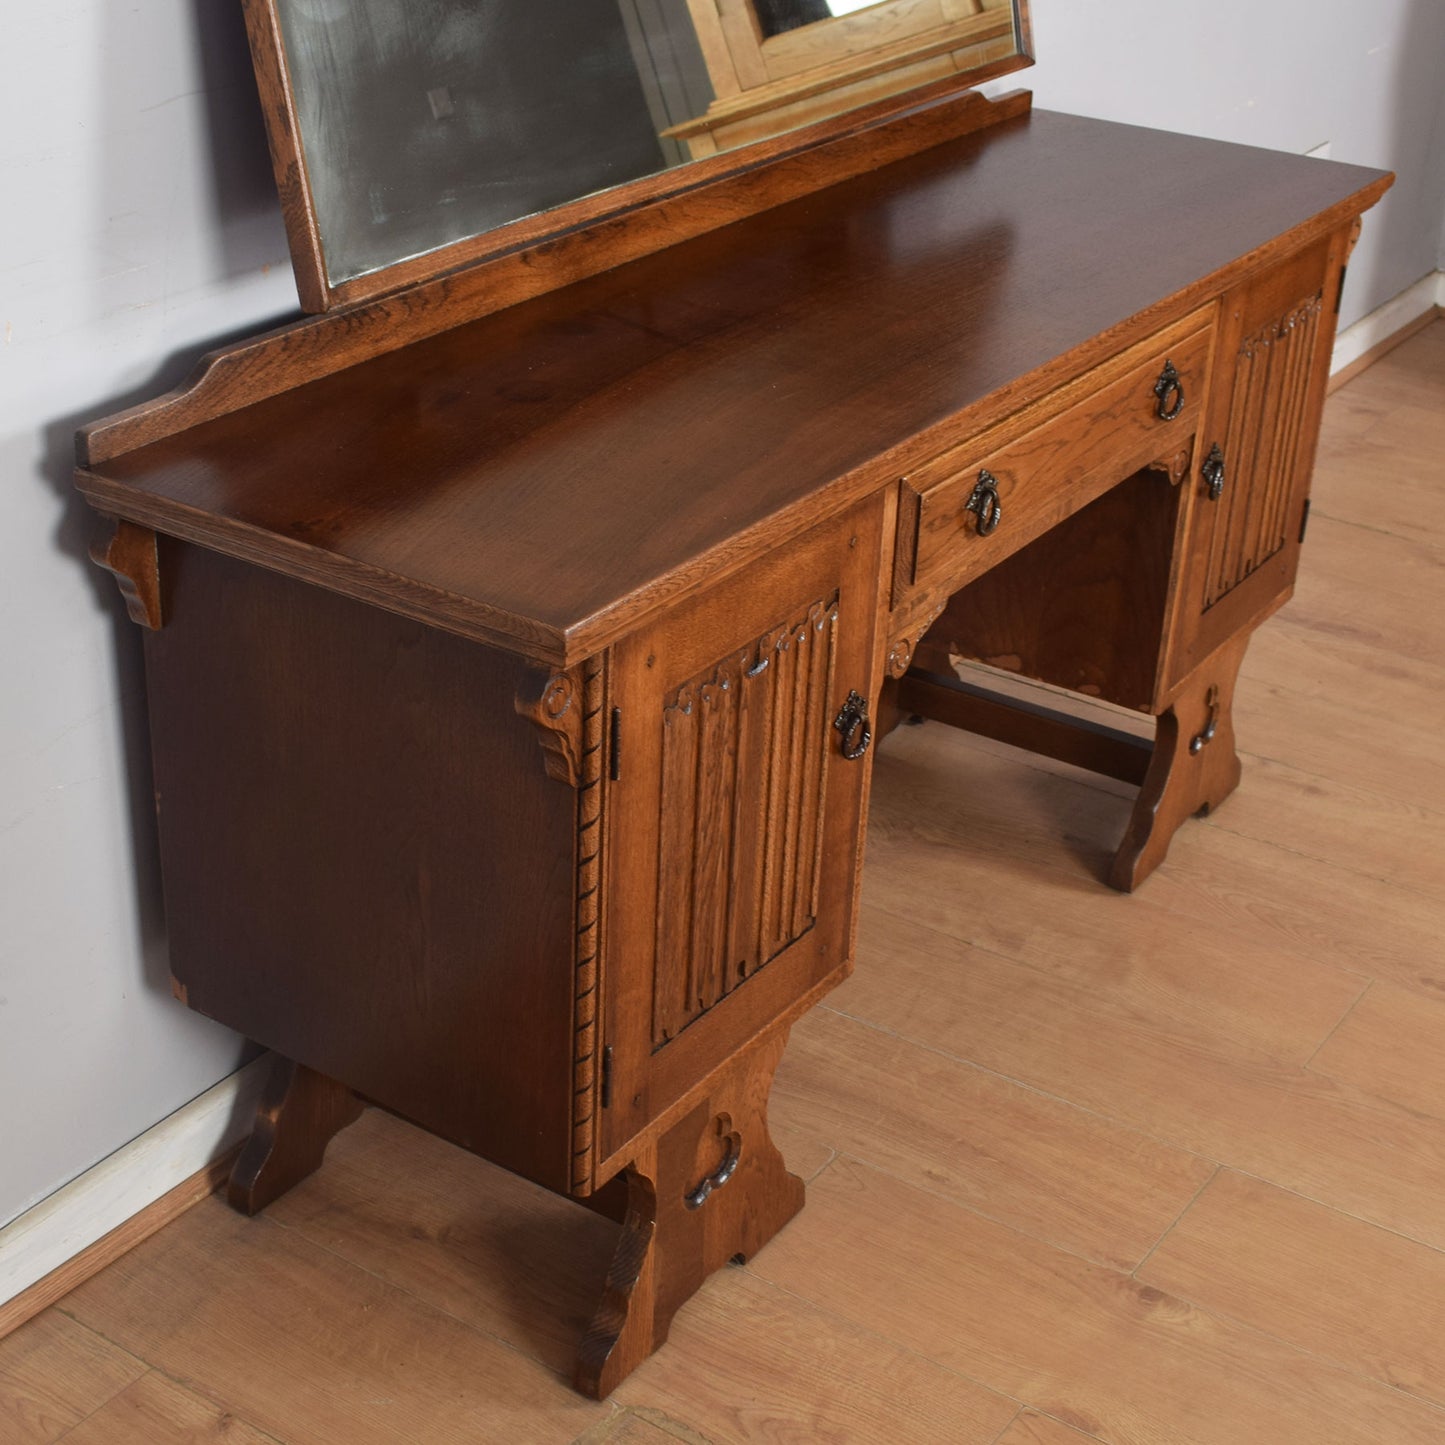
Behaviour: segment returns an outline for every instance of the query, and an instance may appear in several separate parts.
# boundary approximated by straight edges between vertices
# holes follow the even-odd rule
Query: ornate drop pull
[[[1211,501],[1218,501],[1222,494],[1225,482],[1225,463],[1221,448],[1216,441],[1212,446],[1201,469],[1201,473]]]
[[[1156,416],[1162,421],[1171,421],[1177,418],[1183,410],[1185,399],[1180,376],[1171,360],[1166,360],[1165,365],[1153,389],[1157,401]]]
[[[725,1186],[732,1177],[740,1160],[740,1142],[736,1134],[730,1134],[727,1139],[727,1153],[716,1171],[704,1178],[697,1187],[686,1194],[683,1201],[687,1210],[696,1210],[704,1204],[713,1192]]]
[[[1190,755],[1197,755],[1214,739],[1219,721],[1219,690],[1217,685],[1211,685],[1206,696],[1206,705],[1208,709],[1208,717],[1206,725],[1203,730],[1192,738],[1189,744]]]
[[[974,513],[977,518],[977,534],[982,537],[991,534],[998,526],[1003,516],[997,480],[987,469],[981,469],[975,486],[964,507],[964,511]]]
[[[851,691],[832,725],[841,735],[840,748],[844,759],[857,760],[865,754],[871,742],[871,728],[869,722],[866,700],[855,691]]]

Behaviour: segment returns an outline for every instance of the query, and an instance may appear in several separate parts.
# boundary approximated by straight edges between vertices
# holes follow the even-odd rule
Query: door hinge
[[[619,781],[620,775],[621,708],[613,707],[611,714],[609,748],[609,776],[612,781]]]
[[[1299,530],[1298,539],[1299,544],[1303,544],[1308,524],[1310,514],[1311,500],[1306,498],[1303,505]]]
[[[602,1052],[600,1097],[601,1107],[605,1109],[610,1107],[612,1098],[613,1054],[612,1046],[605,1046]]]

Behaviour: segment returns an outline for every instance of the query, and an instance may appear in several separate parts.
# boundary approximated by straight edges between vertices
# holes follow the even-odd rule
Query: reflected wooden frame
[[[843,70],[832,61],[800,68],[792,85],[806,104],[789,113],[779,107],[778,123],[721,148],[716,141],[687,139],[696,159],[439,247],[353,278],[333,283],[328,275],[313,191],[310,184],[276,0],[241,0],[300,302],[304,312],[320,313],[367,301],[487,261],[537,248],[575,233],[623,225],[629,215],[824,143],[852,129],[872,125],[890,115],[935,102],[1034,63],[1026,0],[979,0],[989,16],[1005,15],[1017,42],[1004,54],[963,70],[950,63],[942,77],[917,71],[915,61],[965,52],[964,29],[926,38],[916,32],[872,55],[862,43],[855,22],[866,16],[905,18],[922,3],[972,9],[972,0],[888,0],[871,10],[806,27],[846,38],[854,51]],[[756,96],[748,120],[768,109],[769,96]],[[979,39],[977,17],[954,22]],[[710,73],[714,62],[700,29]],[[836,104],[822,102],[832,89]],[[762,32],[748,11],[760,42]]]
[[[765,34],[753,0],[687,0],[717,98],[705,115],[668,129],[667,135],[686,142],[696,157],[732,148],[872,100],[955,75],[967,75],[971,83],[1030,63],[1026,6],[1009,0],[892,0],[771,35]]]

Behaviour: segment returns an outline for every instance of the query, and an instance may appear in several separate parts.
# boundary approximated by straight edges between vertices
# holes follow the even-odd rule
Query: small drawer
[[[941,588],[949,593],[1054,526],[1135,471],[1155,461],[1170,462],[1189,450],[1203,414],[1214,308],[1207,307],[1056,390],[991,430],[919,466],[904,477],[894,595],[897,606],[913,587]]]

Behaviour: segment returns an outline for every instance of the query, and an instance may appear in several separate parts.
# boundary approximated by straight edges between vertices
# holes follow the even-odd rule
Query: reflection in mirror
[[[393,0],[245,0],[262,81],[275,106],[270,131],[304,303],[315,309],[387,290],[389,269],[407,261],[409,280],[480,255],[488,232],[680,165],[773,137],[935,82],[963,85],[1027,65],[1025,0]],[[558,224],[577,224],[583,210],[574,207]]]
[[[707,108],[713,94],[685,9],[646,32],[633,1],[550,0],[545,4],[485,0],[277,0],[287,62],[328,279],[332,285],[622,182],[655,173],[684,156],[661,132]]]
[[[770,37],[813,23],[853,13],[860,10],[878,7],[884,0],[751,0],[764,37]]]

